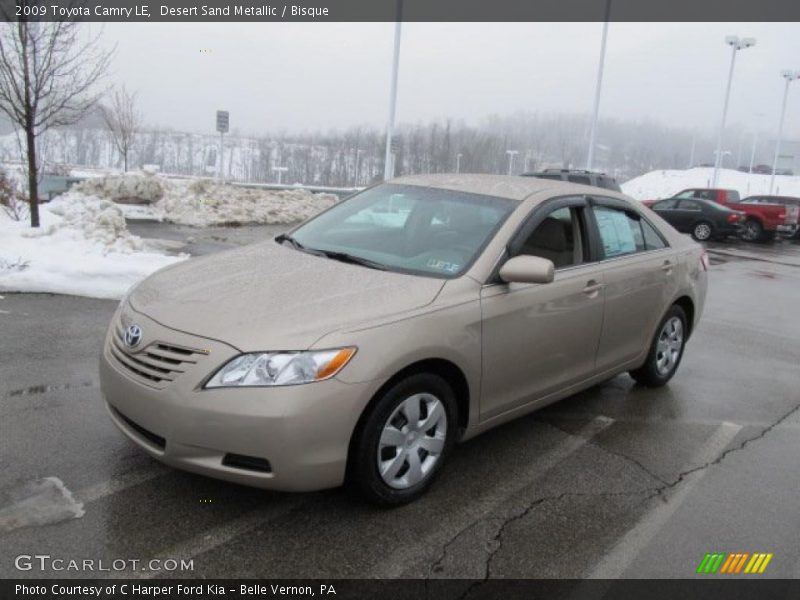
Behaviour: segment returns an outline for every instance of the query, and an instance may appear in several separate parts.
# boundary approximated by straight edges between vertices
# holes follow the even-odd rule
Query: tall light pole
[[[712,187],[716,187],[718,182],[719,172],[721,166],[723,134],[726,122],[731,88],[736,56],[737,51],[751,47],[756,44],[755,38],[740,38],[737,36],[726,36],[725,43],[732,47],[732,51],[731,60],[727,82],[721,122],[718,134],[717,145],[715,156],[715,164],[713,174]]]
[[[792,71],[786,70],[781,72],[781,76],[785,79],[785,86],[779,122],[773,162],[769,190],[769,194],[773,193],[775,178],[775,173],[777,169],[780,151],[783,127],[790,84],[792,80],[800,79],[800,71]]]
[[[692,137],[692,142],[690,151],[690,155],[688,167],[691,168],[693,167],[694,163],[696,144],[696,132]]]
[[[602,32],[600,55],[596,83],[593,112],[590,133],[589,145],[586,164],[586,170],[591,170],[593,166],[594,155],[596,140],[597,125],[599,114],[599,108],[604,67],[607,37],[610,14],[611,0],[606,0],[606,6],[605,19]]]
[[[512,175],[513,164],[514,162],[514,158],[519,152],[516,150],[506,150],[506,154],[507,154],[509,158],[508,167],[508,175]]]
[[[399,60],[401,36],[402,14],[402,0],[397,0],[397,15],[395,24],[394,45],[390,91],[389,118],[388,116],[384,172],[384,182],[393,176],[394,169],[392,147],[391,148],[393,132],[395,121],[397,90],[397,85],[399,66]]]
[[[456,156],[456,173],[460,173],[460,169],[461,159],[463,155],[462,153],[458,153]]]
[[[752,138],[752,143],[749,164],[748,172],[752,174],[754,166],[758,139],[758,132],[757,125],[754,125],[753,129]],[[761,113],[754,113],[754,117],[763,117],[765,113],[759,112]]]

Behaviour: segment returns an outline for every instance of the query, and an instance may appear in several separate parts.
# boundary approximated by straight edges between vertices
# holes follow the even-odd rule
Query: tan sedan
[[[678,233],[648,209],[618,193],[580,185],[529,178],[483,175],[407,176],[363,191],[275,239],[169,267],[146,279],[122,301],[107,334],[101,360],[102,390],[117,428],[152,456],[175,467],[248,485],[291,491],[316,490],[352,481],[371,499],[384,504],[406,503],[425,492],[456,443],[626,371],[644,386],[662,386],[673,376],[705,302],[708,261],[700,246]]]

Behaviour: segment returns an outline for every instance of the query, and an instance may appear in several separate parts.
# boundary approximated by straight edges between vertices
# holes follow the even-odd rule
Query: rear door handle
[[[584,288],[583,293],[590,296],[594,295],[605,287],[605,284],[596,282],[595,280],[590,280]]]

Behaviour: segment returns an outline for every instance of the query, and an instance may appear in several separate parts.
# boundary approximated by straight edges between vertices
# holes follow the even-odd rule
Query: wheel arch
[[[468,381],[462,369],[452,361],[441,358],[428,358],[419,360],[404,367],[391,376],[373,395],[362,411],[351,434],[348,447],[347,464],[347,478],[349,478],[352,468],[353,450],[359,435],[370,412],[380,397],[389,389],[399,381],[412,375],[420,373],[430,373],[442,377],[451,387],[455,396],[458,413],[458,419],[459,437],[468,426],[470,414],[470,393]]]
[[[670,306],[676,305],[682,308],[687,318],[687,339],[692,335],[694,327],[695,309],[694,301],[687,295],[682,295],[674,300]]]

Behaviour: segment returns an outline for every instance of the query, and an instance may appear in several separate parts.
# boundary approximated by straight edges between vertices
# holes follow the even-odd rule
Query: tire
[[[687,322],[685,313],[679,305],[672,305],[660,322],[644,363],[640,368],[630,371],[630,375],[639,383],[648,387],[659,387],[665,385],[673,376],[679,367],[685,347],[687,329]],[[676,333],[678,338],[676,342]]]
[[[694,240],[701,242],[709,241],[714,235],[714,230],[713,226],[710,222],[703,220],[704,221],[699,221],[693,225],[691,235]]]
[[[744,224],[741,234],[742,239],[749,242],[756,242],[762,239],[764,232],[761,223],[754,219],[748,219]]]
[[[418,373],[401,380],[384,392],[373,405],[358,431],[352,447],[352,481],[367,500],[382,506],[398,506],[415,500],[425,493],[441,469],[455,441],[458,427],[457,406],[453,390],[442,377],[428,373]],[[409,422],[414,420],[414,406],[417,406],[417,427],[409,427]],[[431,429],[421,429],[430,418]]]

